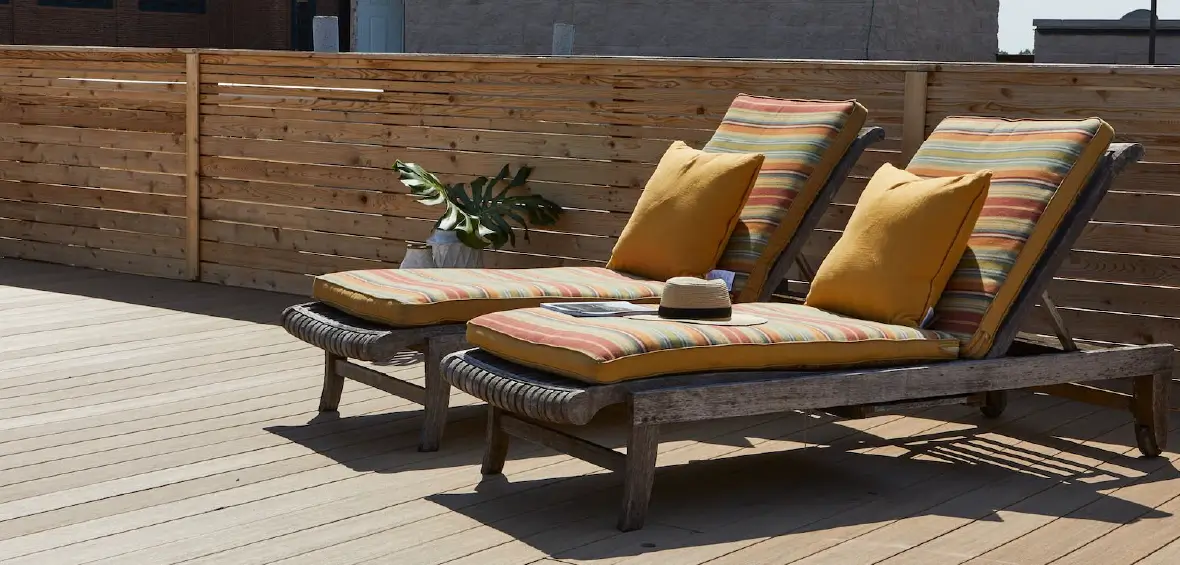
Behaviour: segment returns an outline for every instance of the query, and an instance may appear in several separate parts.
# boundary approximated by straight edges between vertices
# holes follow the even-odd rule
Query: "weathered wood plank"
[[[122,211],[112,209],[81,207],[39,202],[27,202],[12,200],[0,200],[0,218],[6,218],[51,224],[117,230],[173,237],[182,237],[184,232],[184,220],[178,217]]]
[[[342,376],[407,400],[416,404],[421,405],[425,403],[426,389],[422,386],[394,378],[375,370],[349,362],[336,361],[335,366],[335,371]]]
[[[7,142],[43,143],[74,146],[97,147],[111,147],[124,150],[183,153],[185,149],[180,135],[144,132],[101,130],[69,127],[0,123],[0,141]]]
[[[1156,194],[1137,192],[1112,191],[1107,194],[1094,217],[1094,221],[1140,224],[1167,225],[1180,225],[1180,221],[1174,213],[1168,213],[1180,206],[1180,196],[1169,194]]]
[[[107,250],[78,247],[42,242],[0,239],[0,256],[49,262],[82,267],[128,273],[173,278],[181,278],[185,275],[183,261],[179,260]]]
[[[182,134],[184,130],[184,121],[181,104],[177,108],[178,112],[168,112],[144,110],[127,110],[101,107],[101,99],[93,104],[73,106],[55,106],[5,103],[0,97],[0,122],[45,125],[66,126],[121,130]]]
[[[212,137],[204,137],[201,144],[203,173],[207,175],[240,178],[286,182],[299,182],[329,186],[342,186],[341,181],[350,180],[350,187],[399,192],[406,191],[392,168],[397,160],[416,163],[433,172],[492,176],[506,164],[514,169],[526,165],[534,168],[529,178],[541,181],[642,188],[655,168],[653,164],[623,163],[519,155],[413,149],[406,148],[393,151],[387,148],[368,145],[333,144]]]
[[[326,232],[283,229],[256,225],[204,220],[201,227],[202,239],[207,241],[289,251],[297,251],[344,257],[351,257],[395,263],[400,262],[405,255],[406,241],[347,235]]]
[[[656,89],[721,90],[745,91],[780,84],[789,88],[789,84],[838,86],[852,84],[871,84],[900,93],[904,87],[905,70],[888,71],[851,68],[843,70],[798,66],[790,68],[771,66],[760,71],[734,71],[725,76],[723,72],[709,72],[710,76],[694,75],[691,65],[682,66],[679,73],[670,71],[661,75],[655,67],[639,72],[620,73],[604,67],[601,61],[595,64],[570,66],[568,72],[524,72],[498,64],[485,65],[480,69],[424,69],[395,63],[373,66],[373,60],[336,61],[326,67],[316,61],[271,60],[269,64],[247,64],[236,58],[230,60],[214,55],[203,55],[203,67],[207,73],[251,77],[317,77],[329,79],[368,79],[422,83],[465,84],[566,85],[576,87],[598,86],[625,89]],[[768,74],[776,72],[778,80],[768,81]]]
[[[281,272],[203,262],[201,266],[201,281],[223,285],[286,293],[304,297],[311,297],[313,278],[306,275]]]
[[[398,265],[394,263],[348,257],[333,256],[214,242],[201,241],[201,255],[206,262],[264,270],[271,270],[296,274],[307,274],[316,275],[339,271],[369,269],[394,268]]]
[[[440,213],[437,208],[420,205],[410,195],[348,188],[343,189],[293,184],[256,182],[214,178],[204,178],[201,183],[202,198],[287,206],[389,215],[435,220]],[[545,227],[549,231],[557,231],[614,237],[620,235],[629,218],[629,213],[604,213],[601,208],[631,210],[638,198],[638,192],[615,190],[604,187],[563,185],[547,183],[529,183],[529,192],[543,196],[567,208],[556,225]],[[445,182],[456,182],[445,175],[439,177]]]
[[[925,138],[925,117],[927,109],[928,93],[928,73],[920,71],[906,72],[904,96],[903,145],[899,159],[908,162],[918,150]]]
[[[183,242],[179,238],[111,230],[0,218],[0,236],[20,240],[80,246],[88,248],[122,251],[148,256],[178,259],[184,256]]]
[[[43,82],[50,83],[45,79],[10,79],[0,85],[0,97],[11,96],[44,96],[62,100],[71,100],[75,99],[103,101],[106,105],[131,110],[154,110],[167,111],[174,110],[185,102],[184,93],[170,90],[171,85],[160,85],[158,89],[103,88],[107,83],[79,83],[73,86],[21,85],[20,82],[30,83]]]
[[[320,121],[218,116],[207,116],[202,119],[202,134],[206,136],[360,144],[405,148],[424,148],[505,154],[528,155],[597,160],[625,160],[656,164],[670,145],[668,141],[602,136],[563,135],[555,134],[432,127],[415,127],[360,123],[325,123]]]
[[[127,150],[99,147],[86,147],[41,143],[22,143],[0,142],[0,160],[53,164],[169,174],[184,174],[184,156],[180,154],[146,151]]]
[[[777,378],[774,372],[745,372],[741,383],[724,383],[734,377],[721,373],[702,375],[701,381],[716,377],[716,384],[636,392],[633,401],[636,423],[656,424],[717,418],[727,415],[751,415],[791,409],[805,409],[887,402],[916,398],[1023,388],[1059,383],[1066,374],[1072,383],[1108,379],[1115,375],[1129,376],[1155,373],[1171,362],[1173,348],[1169,346],[1144,346],[1137,348],[1100,350],[1004,359],[934,363],[924,366],[888,370],[837,372],[813,375],[804,374],[791,378]]]
[[[1061,279],[1056,279],[1050,286],[1050,296],[1060,306],[1103,311],[1120,312],[1180,318],[1180,288]]]
[[[184,140],[184,161],[186,205],[185,252],[188,276],[194,281],[200,278],[201,203],[200,184],[200,106],[199,97],[200,63],[198,53],[188,53],[186,57],[186,116]]]
[[[29,182],[16,182],[4,180],[0,182],[0,198],[39,203],[58,204],[115,210],[178,216],[184,216],[184,201],[182,197],[160,194],[150,194],[98,188],[67,186]],[[0,168],[0,176],[6,174],[5,168]]]
[[[432,229],[434,217],[418,219],[393,216],[385,216],[328,210],[312,210],[257,203],[240,203],[222,200],[203,200],[203,217],[208,219],[291,229],[321,231],[355,236],[376,237],[395,240],[392,244],[401,247],[407,241],[425,241]],[[616,241],[614,237],[600,237],[534,230],[526,241],[522,232],[518,232],[516,245],[505,248],[517,252],[605,261],[609,258]],[[276,241],[280,236],[251,235],[248,241],[257,242]],[[339,243],[360,243],[354,240],[343,240]],[[372,245],[387,245],[373,240]]]
[[[183,72],[184,54],[174,49],[118,48],[91,46],[70,49],[51,46],[4,46],[0,51],[0,57],[6,66],[21,68],[107,70],[113,71],[136,70],[175,72]]]

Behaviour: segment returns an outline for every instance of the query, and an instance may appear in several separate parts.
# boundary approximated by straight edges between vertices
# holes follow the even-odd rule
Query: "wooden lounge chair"
[[[437,372],[443,355],[466,348],[464,322],[476,315],[560,300],[658,300],[663,281],[648,281],[601,268],[556,268],[497,270],[443,269],[360,271],[318,276],[313,293],[317,301],[290,307],[282,315],[282,324],[290,334],[325,351],[325,376],[319,411],[337,410],[346,377],[425,406],[419,449],[426,452],[438,449],[447,418],[450,388]],[[804,238],[816,225],[865,148],[885,138],[882,128],[864,126],[866,110],[854,101],[838,102],[785,100],[739,94],[705,150],[717,152],[760,152],[767,156],[753,190],[764,204],[746,207],[719,267],[737,272],[738,301],[766,300],[800,253]],[[384,362],[407,350],[418,350],[425,358],[425,387],[404,381],[349,361]]]
[[[1127,407],[1133,415],[1139,448],[1147,456],[1159,456],[1168,433],[1166,387],[1174,366],[1172,345],[1129,346],[1079,352],[1068,336],[1045,289],[1098,206],[1116,173],[1143,155],[1139,144],[1111,144],[1096,133],[1088,147],[1091,170],[1067,147],[1057,168],[1069,172],[1044,198],[1041,214],[1034,215],[1010,270],[989,274],[1001,282],[970,327],[953,333],[884,326],[827,314],[835,323],[799,304],[737,304],[732,311],[772,318],[772,324],[759,331],[791,336],[791,323],[806,320],[801,338],[775,338],[805,345],[827,341],[834,347],[853,347],[875,340],[894,339],[893,347],[920,347],[923,339],[962,349],[943,360],[927,346],[925,360],[802,370],[788,368],[725,369],[751,361],[723,360],[720,348],[748,343],[736,340],[725,343],[724,332],[661,322],[673,328],[656,330],[638,320],[570,318],[533,309],[491,314],[470,321],[468,339],[482,348],[455,353],[443,359],[443,377],[454,386],[490,403],[483,474],[499,474],[504,466],[510,435],[536,442],[623,474],[624,496],[618,527],[625,531],[642,527],[653,481],[660,425],[808,409],[860,416],[874,411],[951,403],[977,405],[988,417],[1000,416],[1006,401],[1004,391],[1045,386],[1084,388],[1076,383],[1132,376],[1134,394],[1091,399],[1103,405]],[[1050,160],[1034,141],[999,147],[988,157],[979,144],[956,154],[953,139],[967,131],[1018,129],[1029,123],[950,118],[937,128],[908,167],[921,176],[940,176],[984,168],[995,170],[985,215],[1006,207],[1026,212],[1033,209],[1011,201],[1014,191],[1032,190],[1049,178],[1041,169]],[[678,348],[707,360],[712,369],[597,384],[580,375],[556,373],[575,370],[569,359],[588,365],[626,362]],[[626,455],[557,429],[554,425],[585,425],[605,406],[625,404],[630,415]],[[987,249],[965,258],[938,306],[951,329],[973,318],[964,314],[979,297],[980,262]],[[1062,346],[1055,348],[1016,340],[1018,328],[1038,303],[1057,320]],[[1006,231],[1007,239],[1021,235],[1021,230],[981,218],[971,238]],[[1101,121],[1051,122],[1045,126],[1072,135]],[[676,333],[691,336],[674,345],[658,342],[676,340]],[[993,330],[983,327],[1000,307]],[[612,343],[633,349],[616,356]],[[663,356],[659,367],[675,364],[673,357]],[[1042,249],[1032,248],[1035,237],[1045,238]],[[1073,181],[1076,197],[1061,188]],[[534,335],[541,328],[560,339]],[[1024,277],[1015,271],[1020,264],[1029,267]],[[1005,294],[1013,298],[1007,305],[997,300]]]

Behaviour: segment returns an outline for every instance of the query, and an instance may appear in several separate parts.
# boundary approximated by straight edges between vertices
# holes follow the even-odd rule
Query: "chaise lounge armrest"
[[[441,335],[463,334],[464,324],[448,324],[422,327],[394,328],[387,325],[370,322],[353,316],[320,302],[312,302],[288,307],[283,313],[281,321],[283,327],[294,336],[331,354],[351,359],[373,362],[390,361],[400,352],[419,346],[429,338]]]
[[[584,425],[590,421],[598,411],[607,406],[624,402],[632,383],[622,383],[607,385],[590,385],[515,364],[478,349],[471,349],[443,357],[442,372],[451,385],[477,397],[496,407],[517,415],[556,424]]]

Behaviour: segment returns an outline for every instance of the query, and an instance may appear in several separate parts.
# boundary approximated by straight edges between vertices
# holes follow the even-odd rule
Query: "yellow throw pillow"
[[[755,153],[707,153],[692,148],[678,140],[666,152],[643,191],[634,211],[613,250],[606,268],[661,281],[680,276],[702,277],[714,268],[727,244],[764,161],[764,155]]]
[[[913,327],[923,327],[961,259],[987,196],[992,174],[987,170],[955,177],[923,178],[886,163],[872,177],[860,198],[843,234],[818,269],[805,303],[809,306],[864,320]]]

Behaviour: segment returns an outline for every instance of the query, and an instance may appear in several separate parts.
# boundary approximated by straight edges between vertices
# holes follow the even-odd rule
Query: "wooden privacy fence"
[[[408,242],[425,240],[438,211],[415,203],[391,169],[396,159],[418,162],[448,180],[493,174],[504,164],[533,166],[531,189],[569,208],[560,223],[514,248],[488,255],[494,267],[600,264],[607,258],[655,164],[673,139],[700,146],[709,138],[731,100],[739,92],[796,98],[858,99],[870,110],[870,124],[885,126],[890,139],[867,154],[811,242],[807,253],[816,265],[833,244],[868,176],[885,161],[902,165],[941,118],[954,114],[1049,118],[1099,115],[1113,124],[1120,140],[1145,143],[1148,161],[1121,177],[1051,290],[1077,337],[1104,342],[1180,342],[1180,85],[1180,68],[974,64],[329,54],[134,49],[5,47],[0,59],[0,255],[305,294],[312,275],[342,269],[396,267]],[[1045,334],[1048,325],[1033,320],[1028,329]]]

